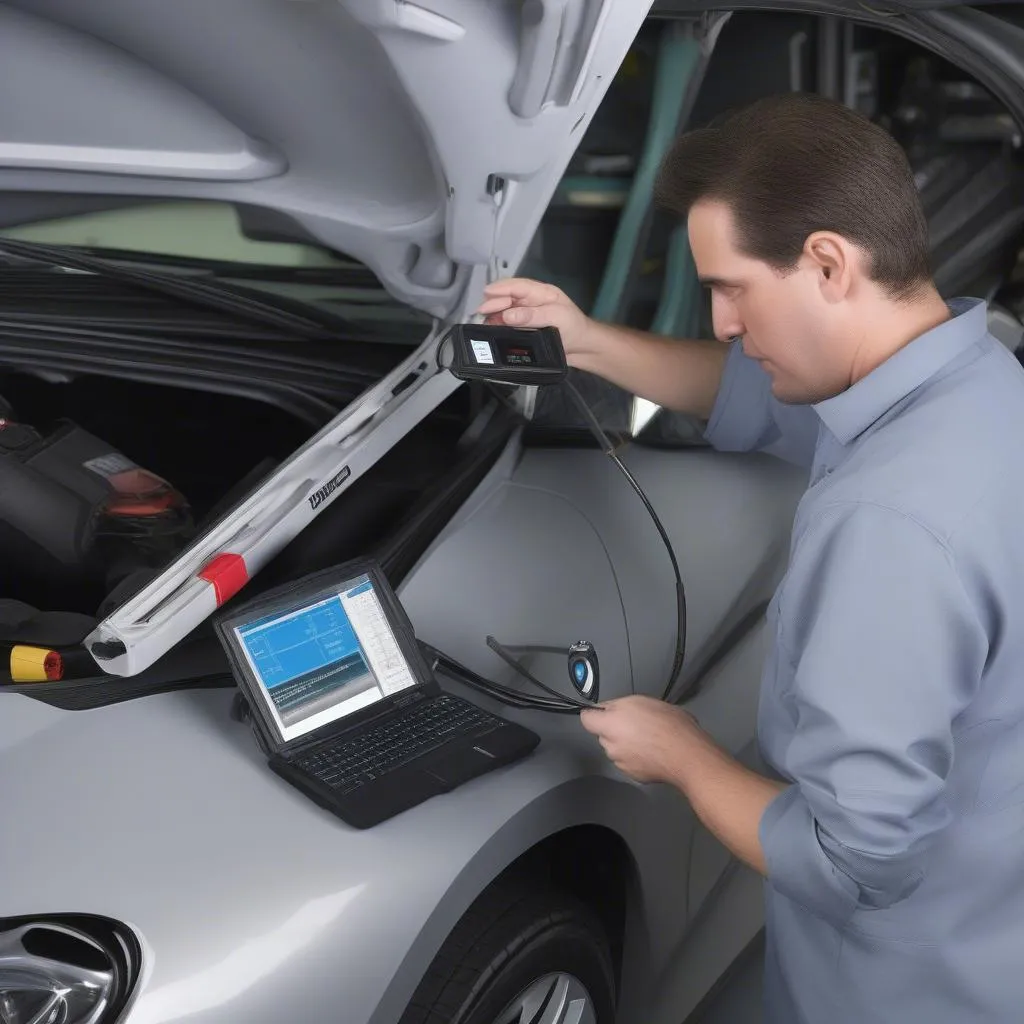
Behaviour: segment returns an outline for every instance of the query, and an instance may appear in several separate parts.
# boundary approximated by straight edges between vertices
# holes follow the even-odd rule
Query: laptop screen
[[[290,741],[415,684],[416,679],[400,647],[369,576],[362,575],[345,583],[337,593],[297,608],[281,611],[232,628],[253,674],[264,702],[285,741]]]

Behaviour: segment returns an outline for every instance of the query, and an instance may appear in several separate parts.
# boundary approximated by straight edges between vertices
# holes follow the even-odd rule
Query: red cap
[[[56,681],[63,679],[64,669],[62,656],[57,651],[49,651],[44,659],[43,666],[47,680]]]

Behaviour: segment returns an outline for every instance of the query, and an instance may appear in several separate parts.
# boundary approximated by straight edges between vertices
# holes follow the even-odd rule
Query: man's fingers
[[[528,324],[533,320],[536,310],[527,306],[517,306],[509,304],[506,299],[499,298],[485,301],[478,309],[477,313],[486,317],[487,322],[499,324],[524,325]]]
[[[554,285],[525,278],[507,278],[489,284],[484,287],[484,301],[503,300],[505,305],[525,305],[534,306],[555,303],[564,298],[563,293]]]
[[[503,319],[505,323],[518,326],[526,326],[533,322],[537,319],[537,310],[524,307],[514,307],[507,310],[503,313]]]
[[[484,285],[484,294],[489,297],[506,296],[518,299],[528,298],[532,296],[540,295],[547,301],[551,301],[553,295],[557,293],[555,286],[529,278],[515,277],[508,277]]]
[[[513,307],[515,301],[507,296],[498,296],[484,299],[479,306],[477,312],[483,315],[498,313]]]
[[[507,277],[485,284],[483,293],[488,296],[502,295],[515,296],[520,296],[536,288],[540,283],[529,278],[521,277]]]
[[[494,312],[486,313],[486,319],[488,323],[525,326],[538,321],[541,327],[547,323],[536,308],[514,306],[504,308]],[[485,313],[484,307],[477,312]]]
[[[615,701],[603,701],[592,709],[582,709],[579,715],[580,721],[584,728],[595,735],[602,736],[607,730],[610,714]]]

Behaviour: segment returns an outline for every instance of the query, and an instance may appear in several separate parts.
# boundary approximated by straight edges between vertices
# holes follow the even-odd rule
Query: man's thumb
[[[521,307],[513,307],[504,311],[503,318],[506,324],[517,326],[524,326],[528,324],[532,318],[532,310]]]

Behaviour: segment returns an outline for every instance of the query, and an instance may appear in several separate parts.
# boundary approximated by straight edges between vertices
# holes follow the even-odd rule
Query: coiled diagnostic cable
[[[600,704],[558,692],[541,681],[516,660],[512,653],[490,635],[485,641],[513,670],[547,695],[529,695],[486,679],[437,649],[425,643],[420,643],[433,670],[472,687],[510,706],[567,714],[578,714],[581,710],[599,708]],[[625,465],[591,409],[572,382],[566,379],[561,382],[581,411],[589,428],[604,452],[615,464],[642,502],[653,522],[668,553],[675,580],[677,615],[676,645],[672,664],[662,699],[668,701],[684,664],[687,633],[687,611],[685,589],[672,543],[653,506],[635,477]],[[487,385],[494,395],[518,415],[522,415],[494,385]]]
[[[687,635],[687,613],[685,589],[672,543],[654,508],[639,483],[622,461],[593,412],[572,382],[567,379],[562,384],[569,392],[585,417],[589,427],[605,453],[615,464],[645,506],[666,548],[674,574],[677,603],[677,623],[675,652],[668,680],[661,699],[668,700],[683,666]]]
[[[434,647],[421,641],[420,645],[432,670],[473,688],[509,706],[562,714],[578,714],[581,710],[600,709],[600,705],[558,693],[544,684],[521,665],[499,644],[488,636],[488,644],[520,674],[551,696],[535,696],[507,687],[485,678]]]

